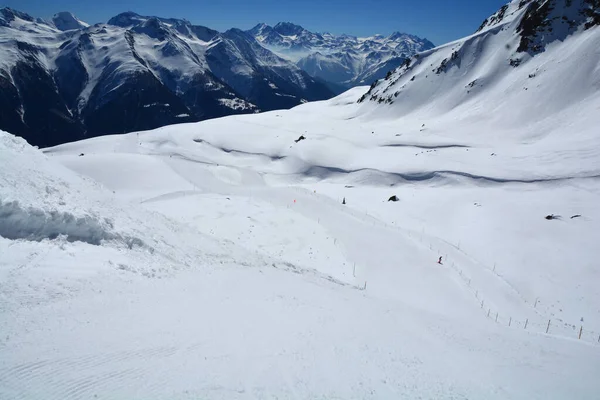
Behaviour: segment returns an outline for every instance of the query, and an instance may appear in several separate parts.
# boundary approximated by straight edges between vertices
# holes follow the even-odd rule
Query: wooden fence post
[[[526,329],[528,324],[528,319],[526,319],[526,323],[525,324],[524,329]]]
[[[546,332],[546,335],[549,331],[549,327],[550,327],[551,320],[549,320]]]
[[[512,322],[512,317],[510,317],[508,326],[510,327]]]
[[[583,327],[581,326],[578,339],[580,340],[582,335]]]
[[[490,315],[491,309],[488,309],[488,312],[487,317],[491,316]]]
[[[497,323],[498,321],[498,313],[497,311],[495,322]]]
[[[482,300],[481,306],[482,310],[484,306],[484,300]]]

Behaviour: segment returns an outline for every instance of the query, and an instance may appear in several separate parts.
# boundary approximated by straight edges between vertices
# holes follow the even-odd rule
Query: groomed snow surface
[[[226,118],[68,144],[42,152],[4,132],[0,137],[0,283],[0,399],[247,399],[254,398],[595,399],[599,392],[600,349],[599,270],[596,257],[600,221],[597,134],[567,134],[561,148],[548,139],[526,144],[464,135],[460,122],[402,120],[403,124],[357,116],[362,106],[354,103],[364,87],[327,102],[305,104],[292,110]],[[572,142],[586,143],[587,157],[571,157],[567,150]],[[545,215],[561,214],[563,219],[547,221]],[[386,201],[395,194],[399,202]]]

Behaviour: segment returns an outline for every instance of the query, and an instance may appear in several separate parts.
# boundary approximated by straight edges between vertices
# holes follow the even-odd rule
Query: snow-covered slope
[[[545,141],[528,145],[508,136],[501,142],[484,142],[456,131],[419,132],[419,127],[355,116],[362,106],[354,101],[366,89],[359,88],[331,101],[252,116],[238,116],[126,135],[101,137],[46,150],[47,159],[20,140],[2,135],[2,221],[18,221],[25,228],[4,230],[0,235],[2,286],[0,319],[7,332],[0,339],[0,392],[3,398],[32,398],[51,390],[55,397],[213,397],[303,397],[386,398],[409,397],[493,399],[593,399],[599,388],[595,375],[600,365],[600,320],[595,251],[600,217],[598,167],[598,135],[592,128],[598,119],[586,109],[587,122],[573,125],[559,144]],[[102,234],[90,243],[80,227],[100,225]],[[565,150],[577,144],[583,150],[574,158]],[[523,128],[523,138],[536,130],[535,124]],[[546,221],[549,213],[562,214],[562,220]],[[76,172],[80,177],[56,165],[56,161]],[[400,202],[386,201],[395,194]]]
[[[123,135],[99,137],[39,151],[10,135],[0,132],[0,327],[0,399],[54,398],[320,398],[542,399],[596,399],[600,388],[600,289],[596,249],[600,236],[600,102],[597,69],[599,28],[583,24],[562,40],[547,42],[543,52],[513,54],[524,58],[518,68],[497,64],[496,87],[482,87],[475,100],[446,105],[461,88],[446,81],[496,65],[495,53],[505,56],[506,37],[520,44],[519,32],[511,31],[531,10],[512,2],[500,19],[472,37],[427,53],[422,59],[452,55],[452,46],[480,40],[481,53],[431,79],[429,107],[418,97],[397,97],[393,104],[357,100],[369,87],[355,88],[334,99],[256,115],[241,115]],[[500,90],[501,84],[529,82],[528,90]],[[520,67],[545,69],[533,78],[521,76]]]
[[[538,122],[557,113],[579,114],[578,107],[589,107],[591,100],[597,97],[600,77],[598,42],[600,37],[594,23],[598,16],[600,5],[590,0],[548,0],[544,1],[512,1],[485,22],[474,35],[417,55],[382,80],[375,82],[361,100],[366,102],[365,113],[369,108],[377,115],[388,115],[394,118],[408,114],[422,118],[446,114],[467,119],[485,118],[491,127],[504,126],[517,130],[530,121]],[[542,129],[538,135],[543,135],[546,129]]]
[[[195,121],[232,114],[291,107],[307,101],[329,98],[333,94],[325,85],[316,81],[293,64],[278,57],[262,47],[250,36],[229,31],[222,34],[204,27],[191,25],[188,21],[141,16],[130,12],[113,17],[108,24],[74,27],[77,21],[69,14],[60,13],[51,24],[36,20],[27,15],[4,7],[0,12],[0,82],[2,89],[0,104],[5,111],[0,118],[0,127],[25,138],[31,143],[42,146],[53,145],[97,135],[155,128],[167,124]]]
[[[363,38],[347,35],[334,35],[327,33],[313,33],[300,26],[289,23],[279,23],[273,27],[263,23],[257,25],[249,31],[261,44],[285,58],[295,61],[300,67],[312,76],[335,84],[341,88],[348,88],[360,85],[369,84],[373,81],[384,77],[388,71],[397,67],[407,58],[412,56],[418,52],[434,48],[433,44],[426,39],[422,39],[417,36],[396,32],[386,37],[379,35]]]

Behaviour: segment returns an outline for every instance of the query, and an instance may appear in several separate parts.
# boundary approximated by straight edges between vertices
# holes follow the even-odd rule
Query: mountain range
[[[395,32],[388,36],[377,35],[363,38],[347,35],[333,35],[329,33],[313,33],[300,26],[288,22],[278,24],[273,27],[265,24],[259,24],[248,32],[265,47],[282,57],[294,62],[312,76],[335,84],[338,88],[348,89],[355,86],[369,84],[373,81],[384,77],[388,71],[401,65],[405,59],[419,52],[433,48],[434,44],[429,41],[410,34]]]
[[[328,99],[350,86],[345,69],[351,68],[353,80],[376,78],[419,49],[414,43],[418,38],[399,35],[365,40],[343,36],[313,34],[296,25],[279,23],[272,31],[287,34],[294,30],[302,30],[296,46],[306,53],[326,50],[332,53],[325,56],[316,52],[297,63],[269,49],[271,45],[259,34],[267,28],[246,31],[231,29],[222,33],[203,26],[194,25],[186,20],[142,16],[131,11],[114,16],[105,24],[89,25],[67,12],[57,13],[49,22],[9,8],[0,9],[0,128],[23,137],[32,144],[44,147],[100,135],[144,130],[181,122],[191,122],[234,114],[289,108],[308,101]],[[308,60],[322,57],[340,58],[328,72]],[[319,48],[317,37],[327,38]],[[360,58],[377,62],[356,61]],[[282,40],[292,40],[288,34]]]

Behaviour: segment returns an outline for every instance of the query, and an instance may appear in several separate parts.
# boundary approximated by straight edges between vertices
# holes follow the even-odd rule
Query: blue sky
[[[143,15],[155,15],[165,17],[185,18],[196,24],[223,31],[232,27],[247,29],[262,21],[272,25],[280,21],[294,22],[312,31],[328,31],[335,34],[345,33],[360,36],[366,36],[378,33],[386,35],[396,31],[411,33],[427,38],[438,45],[473,33],[484,19],[505,4],[508,0],[306,0],[180,0],[176,1],[160,0],[9,0],[0,1],[0,5],[17,9],[38,17],[47,18],[59,11],[71,11],[81,19],[90,23],[105,22],[111,17],[123,11],[133,11]]]

